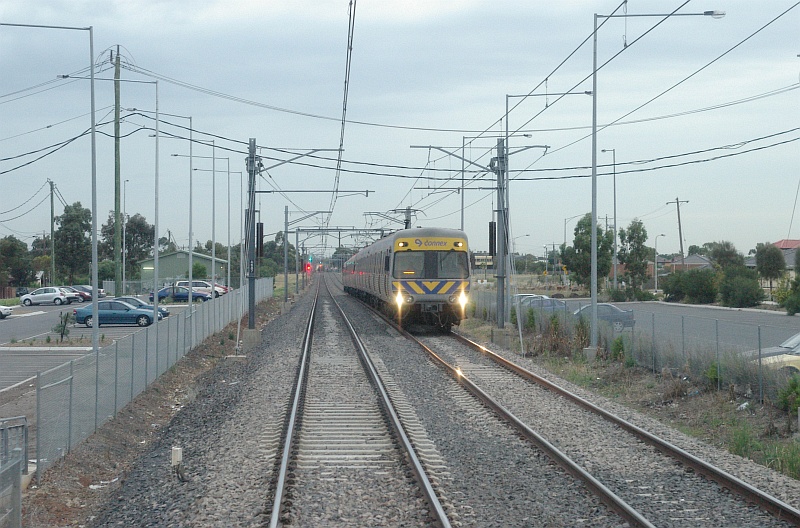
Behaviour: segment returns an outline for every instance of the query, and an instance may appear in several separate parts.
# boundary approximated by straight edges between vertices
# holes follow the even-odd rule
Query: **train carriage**
[[[467,237],[463,231],[444,228],[418,228],[401,230],[389,235],[361,250],[344,264],[342,271],[345,291],[383,309],[402,324],[419,323],[447,330],[453,325],[458,325],[464,317],[470,289],[470,269]]]

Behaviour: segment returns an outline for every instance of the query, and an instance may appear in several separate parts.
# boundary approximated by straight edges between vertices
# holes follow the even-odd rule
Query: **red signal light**
[[[309,272],[310,274],[312,267],[310,263],[306,263],[305,270],[308,274]]]

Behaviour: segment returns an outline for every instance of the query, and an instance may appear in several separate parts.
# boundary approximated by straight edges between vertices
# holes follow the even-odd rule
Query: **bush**
[[[722,304],[729,307],[748,307],[757,305],[764,299],[764,293],[758,282],[756,272],[742,266],[732,266],[725,269],[722,280],[719,287]]]
[[[635,300],[640,301],[651,301],[656,299],[656,296],[651,292],[647,290],[636,290],[634,296]]]
[[[528,308],[524,328],[529,331],[535,331],[535,313],[533,308]]]
[[[613,341],[611,349],[611,359],[615,361],[619,361],[625,357],[625,350],[623,336],[620,335]]]
[[[608,289],[612,303],[613,302],[623,302],[628,300],[628,293],[625,289]]]
[[[665,300],[671,302],[679,302],[683,300],[686,295],[684,280],[685,272],[676,272],[664,277],[661,285],[665,296]]]
[[[715,274],[713,270],[709,269],[690,270],[684,274],[683,283],[686,301],[695,304],[709,304],[715,301],[717,294],[717,288],[715,284]]]
[[[787,386],[779,390],[778,395],[778,403],[779,407],[793,415],[797,414],[798,407],[800,406],[800,377],[794,375],[789,380]]]
[[[792,292],[788,297],[785,302],[785,307],[787,311],[787,315],[791,315],[792,316],[800,312],[800,292]]]

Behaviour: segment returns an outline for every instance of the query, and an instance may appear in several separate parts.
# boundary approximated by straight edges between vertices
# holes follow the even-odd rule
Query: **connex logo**
[[[422,242],[419,238],[415,239],[415,244],[419,247],[423,246],[422,245]]]

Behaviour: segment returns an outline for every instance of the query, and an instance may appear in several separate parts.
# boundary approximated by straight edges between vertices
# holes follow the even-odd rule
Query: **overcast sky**
[[[266,234],[282,230],[286,205],[292,221],[333,206],[333,214],[300,220],[291,227],[401,227],[393,210],[414,208],[414,226],[461,226],[461,159],[438,150],[410,146],[436,146],[460,155],[465,138],[483,135],[464,150],[476,164],[466,168],[465,227],[474,250],[487,250],[487,226],[496,205],[493,175],[485,173],[504,122],[507,95],[536,94],[509,98],[511,228],[518,252],[542,255],[543,246],[570,242],[577,217],[591,211],[592,115],[591,79],[593,14],[625,14],[617,1],[447,0],[362,0],[356,4],[339,195],[334,201],[336,153],[324,151],[269,170],[259,181],[260,190],[283,189],[285,194],[259,194],[258,204]],[[677,198],[685,246],[728,239],[745,254],[758,243],[800,237],[800,216],[796,204],[800,175],[800,10],[795,0],[710,0],[698,2],[630,0],[626,14],[694,13],[723,9],[727,16],[632,17],[607,19],[598,32],[598,216],[601,224],[614,222],[614,179],[617,227],[627,227],[636,217],[645,223],[651,248],[657,234],[659,253],[679,252]],[[104,224],[114,206],[113,85],[108,53],[120,45],[123,80],[158,81],[161,139],[159,143],[159,233],[185,246],[188,240],[189,158],[188,119],[165,115],[191,116],[194,131],[193,232],[203,242],[212,238],[212,187],[211,154],[217,159],[216,239],[225,244],[228,234],[228,162],[231,172],[231,238],[238,241],[241,212],[240,180],[249,138],[255,138],[266,167],[313,149],[339,148],[347,50],[349,4],[347,0],[153,1],[0,0],[0,23],[93,27],[96,70],[98,220]],[[61,200],[91,208],[91,165],[89,81],[56,77],[88,75],[89,32],[0,26],[0,236],[14,235],[28,243],[51,226],[47,178],[57,186],[56,216],[63,211]],[[122,83],[122,173],[127,214],[139,213],[154,223],[155,83]],[[357,243],[345,235],[343,245]]]

